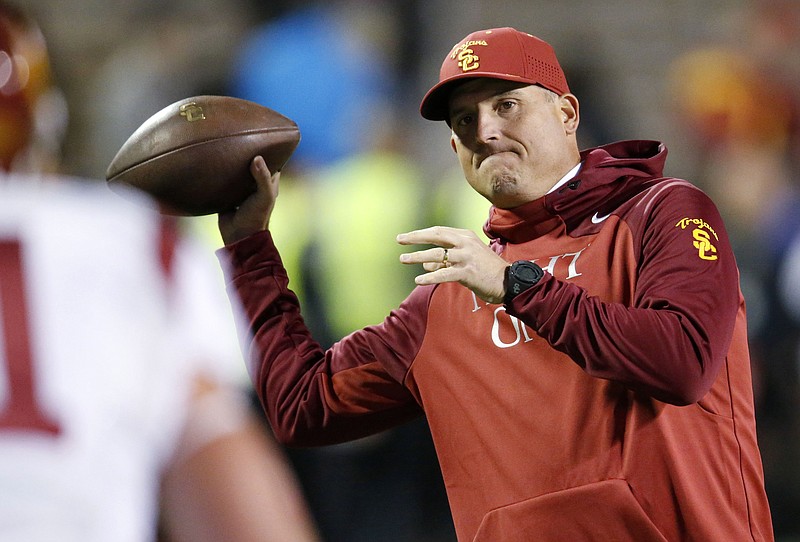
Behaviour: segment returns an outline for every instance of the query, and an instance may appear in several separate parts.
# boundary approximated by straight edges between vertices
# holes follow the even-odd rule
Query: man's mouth
[[[510,153],[513,151],[503,150],[499,150],[480,156],[477,166],[481,167],[485,161],[494,158],[501,158],[505,155]]]

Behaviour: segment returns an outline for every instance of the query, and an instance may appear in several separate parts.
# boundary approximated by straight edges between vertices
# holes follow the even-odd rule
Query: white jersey
[[[228,299],[223,291],[220,270],[211,253],[181,240],[172,252],[169,234],[165,236],[162,217],[144,206],[124,200],[99,181],[35,182],[0,177],[0,541],[138,541],[154,539],[159,473],[170,457],[183,423],[192,375],[202,370],[217,378],[239,378],[242,364]]]

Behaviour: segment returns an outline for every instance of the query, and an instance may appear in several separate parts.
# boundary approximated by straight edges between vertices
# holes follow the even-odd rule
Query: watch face
[[[532,262],[524,261],[514,263],[512,272],[519,282],[530,284],[535,284],[542,277],[543,273],[540,267]]]
[[[508,304],[515,296],[533,286],[544,276],[544,272],[539,266],[532,262],[524,260],[520,260],[511,265],[507,272],[505,288],[506,288],[506,294],[504,298],[504,303]]]
[[[527,266],[519,266],[516,270],[516,274],[519,279],[526,282],[533,282],[537,280],[539,274],[535,268],[525,265]]]

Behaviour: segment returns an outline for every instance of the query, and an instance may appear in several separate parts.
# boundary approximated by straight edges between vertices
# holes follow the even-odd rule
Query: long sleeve
[[[716,207],[701,191],[683,184],[654,191],[620,212],[620,222],[614,227],[615,216],[608,226],[625,229],[631,239],[636,275],[631,304],[606,301],[590,294],[584,288],[548,275],[535,287],[516,298],[508,310],[534,329],[557,349],[567,354],[590,375],[619,382],[632,389],[643,392],[665,402],[680,405],[696,402],[709,390],[726,358],[741,302],[736,265],[722,221]]]
[[[231,303],[242,307],[244,313],[239,316],[239,329],[250,376],[278,439],[287,444],[302,446],[322,445],[350,440],[378,432],[421,415],[421,410],[408,390],[385,369],[385,365],[400,356],[414,356],[408,347],[413,341],[403,340],[402,335],[411,332],[396,311],[381,325],[356,332],[324,351],[312,337],[302,318],[297,297],[289,288],[287,276],[268,231],[250,237],[218,252],[225,271]]]

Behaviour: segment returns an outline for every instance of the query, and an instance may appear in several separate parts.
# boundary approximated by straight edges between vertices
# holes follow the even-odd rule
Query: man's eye
[[[459,117],[457,117],[455,124],[458,126],[467,126],[472,123],[473,117],[470,115],[463,115]]]
[[[514,107],[516,105],[515,101],[507,100],[500,103],[500,109],[504,110],[508,110]]]

